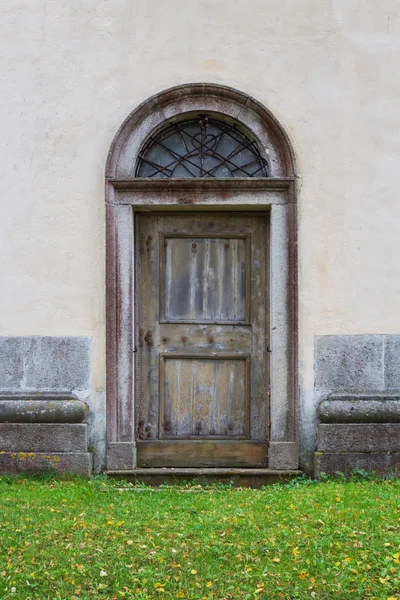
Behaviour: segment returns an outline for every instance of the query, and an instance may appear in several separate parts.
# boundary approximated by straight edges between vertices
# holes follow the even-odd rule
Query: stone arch
[[[174,87],[164,91],[148,99],[130,113],[116,133],[109,152],[106,167],[106,178],[133,179],[137,156],[151,134],[167,121],[177,116],[202,111],[218,114],[233,119],[251,132],[264,152],[268,152],[272,178],[295,177],[295,162],[294,153],[288,137],[280,123],[268,109],[255,99],[230,87],[213,84],[199,83]]]
[[[111,145],[106,166],[106,239],[107,273],[106,307],[107,317],[107,467],[109,471],[134,470],[136,466],[136,450],[134,424],[134,361],[136,333],[134,329],[134,287],[133,276],[135,261],[133,215],[136,211],[161,210],[225,210],[268,211],[270,215],[270,349],[270,432],[269,469],[294,470],[298,465],[297,426],[297,244],[296,173],[295,156],[287,134],[273,114],[258,101],[235,89],[215,84],[195,83],[170,88],[146,100],[128,116],[119,129]],[[268,157],[269,172],[267,177],[231,178],[156,179],[135,177],[137,159],[141,150],[151,136],[171,120],[200,113],[206,113],[233,121],[250,133],[257,142],[260,153]]]

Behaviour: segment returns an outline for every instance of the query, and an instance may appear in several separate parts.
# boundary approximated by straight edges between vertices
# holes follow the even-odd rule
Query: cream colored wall
[[[397,72],[400,59],[400,4],[398,0],[90,0],[54,0],[31,2],[10,0],[2,6],[1,33],[1,113],[2,217],[0,223],[1,287],[0,292],[0,335],[87,335],[94,337],[94,384],[99,391],[104,387],[104,171],[107,153],[116,130],[129,112],[150,95],[170,86],[193,81],[219,82],[240,89],[265,104],[278,118],[291,138],[297,157],[300,180],[299,213],[300,307],[300,379],[304,401],[311,403],[313,380],[313,336],[322,333],[400,333],[399,314],[400,280],[400,203],[397,190],[400,165],[400,79]]]

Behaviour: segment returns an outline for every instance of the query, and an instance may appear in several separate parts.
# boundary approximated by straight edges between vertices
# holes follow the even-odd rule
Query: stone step
[[[339,452],[388,451],[400,451],[400,423],[351,423],[349,424],[319,424],[318,428],[317,445],[317,451]]]
[[[171,483],[180,484],[184,481],[194,481],[200,483],[226,483],[233,482],[235,486],[258,488],[262,486],[279,482],[287,482],[295,477],[299,476],[303,473],[298,470],[291,470],[285,471],[260,468],[140,468],[126,471],[118,470],[108,470],[106,473],[110,478],[126,480],[136,482],[140,482],[156,486],[165,483]]]
[[[0,472],[13,474],[22,473],[49,472],[55,471],[60,472],[66,472],[87,477],[91,476],[92,468],[92,455],[87,452],[72,452],[56,453],[34,452],[6,452],[2,450],[0,453]]]
[[[88,445],[87,438],[87,424],[47,423],[0,423],[0,450],[14,452],[83,452],[87,452]]]

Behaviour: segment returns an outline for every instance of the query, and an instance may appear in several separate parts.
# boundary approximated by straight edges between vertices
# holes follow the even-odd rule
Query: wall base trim
[[[24,473],[47,472],[57,471],[58,472],[66,472],[79,475],[86,477],[90,477],[92,472],[92,457],[91,453],[83,452],[68,452],[58,453],[36,452],[12,452],[0,451],[0,473]]]
[[[389,473],[400,474],[400,452],[315,452],[314,457],[314,474],[316,478],[320,478],[322,473],[329,474],[342,473],[348,477],[354,470],[372,471],[378,474],[387,474]]]

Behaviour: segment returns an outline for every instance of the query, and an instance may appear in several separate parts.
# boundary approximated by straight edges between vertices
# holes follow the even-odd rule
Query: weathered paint
[[[161,437],[199,437],[220,436],[224,437],[249,436],[249,410],[248,393],[249,389],[247,359],[220,358],[218,354],[214,358],[180,357],[164,357],[164,373],[160,384],[163,388],[163,405],[160,420],[162,426]]]
[[[250,242],[249,237],[235,238],[231,236],[221,237],[213,237],[207,234],[202,237],[193,236],[177,237],[173,235],[163,237],[164,251],[164,273],[161,278],[161,286],[164,282],[164,294],[163,319],[169,321],[180,321],[243,322],[250,320],[246,309],[249,302],[246,283],[250,276],[250,267],[246,259],[246,247]]]
[[[137,401],[138,413],[137,437],[141,440],[217,437],[267,440],[269,391],[267,379],[266,324],[267,303],[266,234],[268,218],[265,214],[250,216],[195,213],[178,214],[159,213],[155,215],[139,215],[137,245],[138,265],[137,288],[139,297],[137,319],[138,346],[137,359],[139,390]]]

